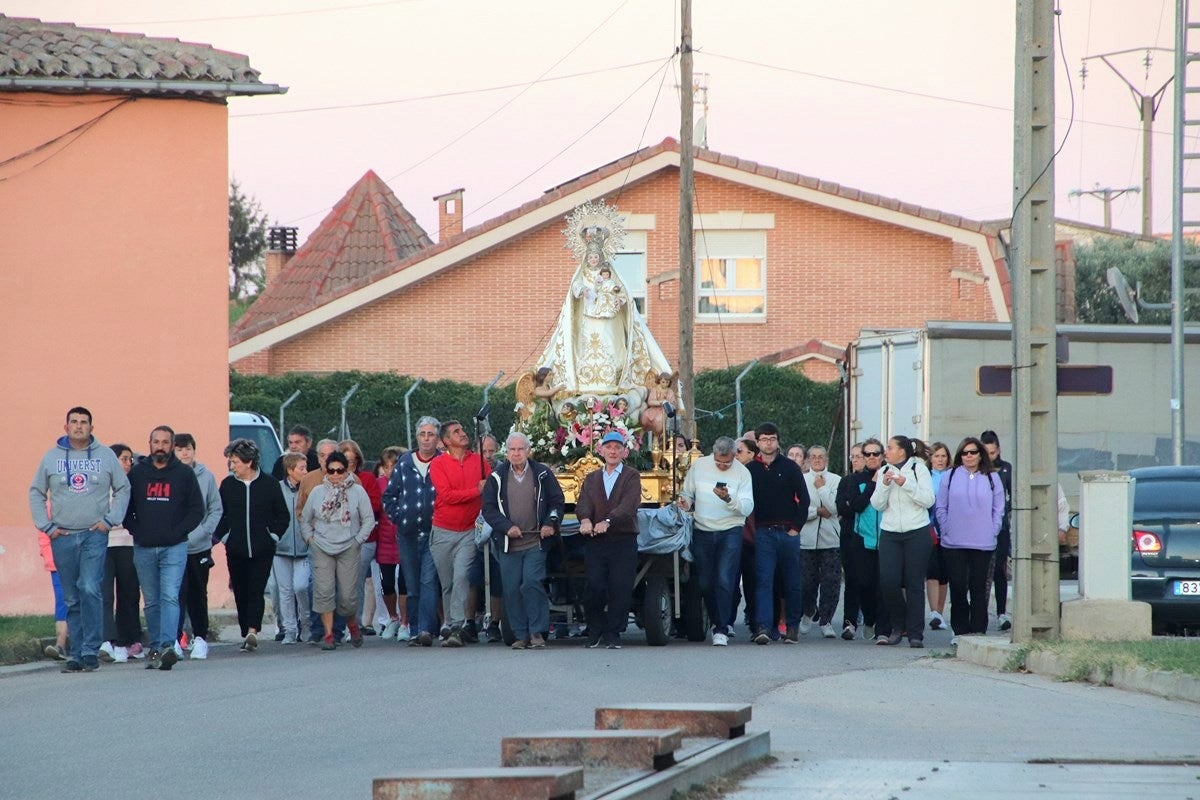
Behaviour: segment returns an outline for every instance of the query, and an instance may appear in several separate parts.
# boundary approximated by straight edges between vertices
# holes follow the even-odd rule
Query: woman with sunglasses
[[[362,589],[359,567],[361,549],[375,526],[375,519],[368,494],[350,468],[347,457],[342,452],[333,452],[326,457],[324,480],[313,489],[304,506],[301,518],[301,535],[310,547],[313,579],[312,610],[320,615],[325,633],[322,642],[322,650],[333,650],[336,646],[333,634],[333,611],[346,618],[353,647],[361,647],[363,639],[355,609]]]
[[[902,639],[902,631],[907,633],[910,647],[922,648],[925,622],[925,579],[932,543],[929,512],[935,501],[930,474],[923,460],[917,457],[913,440],[906,436],[898,435],[890,438],[884,452],[886,463],[874,476],[875,487],[870,500],[871,506],[880,512],[880,531],[878,543],[880,586],[884,608],[890,619],[890,633],[877,639],[877,645],[898,645]]]
[[[950,471],[942,479],[937,493],[935,512],[941,537],[941,554],[948,577],[951,606],[952,645],[960,635],[986,633],[988,621],[988,590],[986,585],[989,567],[1003,519],[1005,503],[1004,486],[995,473],[987,451],[979,439],[970,436],[960,443]]]

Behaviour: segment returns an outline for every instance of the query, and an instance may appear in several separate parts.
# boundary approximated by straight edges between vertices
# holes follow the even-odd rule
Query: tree
[[[229,284],[231,300],[241,300],[257,294],[263,288],[265,280],[262,255],[267,245],[267,219],[258,201],[252,197],[243,194],[237,181],[233,180],[230,185],[229,204]]]
[[[1130,238],[1098,238],[1092,242],[1075,247],[1076,275],[1075,297],[1078,322],[1095,324],[1124,324],[1129,322],[1121,308],[1114,290],[1107,283],[1107,269],[1114,266],[1122,272],[1132,288],[1141,283],[1141,300],[1151,303],[1160,303],[1169,301],[1171,252],[1169,241],[1144,242]],[[1143,310],[1139,314],[1139,324],[1170,325],[1170,310]],[[1185,305],[1185,319],[1192,321],[1200,319],[1200,296],[1188,295]],[[1199,286],[1200,270],[1195,263],[1185,265],[1184,276],[1185,287]],[[1194,244],[1185,243],[1185,254],[1194,254],[1199,251]]]

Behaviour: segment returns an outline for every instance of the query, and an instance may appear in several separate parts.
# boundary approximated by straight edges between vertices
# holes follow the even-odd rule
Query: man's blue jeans
[[[79,661],[83,656],[97,657],[102,639],[103,631],[103,599],[102,590],[108,539],[106,532],[96,530],[88,530],[60,535],[51,540],[51,547],[68,613],[67,620],[72,660]]]
[[[187,559],[187,541],[172,546],[152,547],[134,546],[134,561],[144,600],[146,620],[151,649],[165,649],[174,645],[180,617],[179,594]]]
[[[789,535],[785,527],[776,524],[757,528],[755,535],[755,568],[757,581],[756,598],[757,629],[766,631],[774,640],[779,637],[776,620],[772,620],[774,587],[777,567],[782,584],[781,591],[786,607],[787,627],[798,627],[802,613],[801,603],[800,542],[799,534]]]
[[[724,634],[727,621],[733,617],[734,582],[741,555],[743,525],[720,531],[711,531],[694,528],[691,549],[694,559],[695,576],[706,605],[714,630]]]
[[[425,631],[435,636],[438,632],[437,615],[437,604],[441,592],[436,570],[429,548],[429,532],[417,536],[397,535],[401,567],[407,591],[407,605],[410,628],[414,636]]]

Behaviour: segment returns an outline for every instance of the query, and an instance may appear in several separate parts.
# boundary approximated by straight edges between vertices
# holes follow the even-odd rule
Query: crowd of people
[[[56,595],[56,641],[46,653],[65,662],[63,672],[93,672],[101,662],[144,661],[147,668],[168,671],[185,656],[203,661],[209,649],[208,581],[216,545],[223,545],[244,653],[257,650],[269,595],[282,644],[312,643],[326,650],[361,646],[366,634],[419,647],[458,648],[481,640],[500,641],[502,608],[513,650],[545,649],[551,628],[547,573],[548,542],[560,534],[566,511],[562,487],[550,468],[531,459],[529,438],[515,431],[502,444],[488,435],[476,453],[462,424],[422,416],[416,426],[416,449],[385,448],[372,471],[355,441],[316,441],[303,425],[288,431],[288,449],[268,472],[253,441],[237,438],[224,449],[228,471],[221,479],[195,459],[196,439],[162,424],[150,432],[147,457],[137,460],[128,444],[103,445],[94,438],[91,412],[79,406],[68,411],[64,434],[41,460],[28,495]],[[779,427],[768,421],[737,439],[723,436],[689,466],[676,503],[692,517],[692,565],[711,623],[711,644],[728,647],[742,600],[752,643],[795,643],[815,628],[824,637],[923,647],[924,630],[948,627],[957,636],[987,632],[993,587],[999,628],[1007,629],[1012,470],[993,431],[964,439],[955,450],[900,435],[853,444],[845,477],[830,471],[825,447],[781,446]],[[621,433],[612,430],[595,447],[604,464],[581,482],[574,511],[582,546],[586,647],[619,649],[628,623],[638,561],[640,479]],[[491,597],[483,598],[484,541],[490,541]],[[833,618],[840,601],[843,611],[840,634]]]

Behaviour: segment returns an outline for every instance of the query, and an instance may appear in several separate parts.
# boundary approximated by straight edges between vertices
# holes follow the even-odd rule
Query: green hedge
[[[797,442],[810,446],[815,444],[830,447],[831,433],[835,433],[830,454],[830,467],[836,470],[841,461],[842,450],[839,405],[840,387],[835,383],[818,383],[791,369],[757,364],[742,380],[743,424],[746,430],[768,420],[779,426],[781,447]],[[716,438],[723,435],[736,437],[744,431],[736,431],[735,380],[745,365],[740,365],[724,370],[711,370],[697,374],[695,386],[695,404],[698,410],[698,435],[706,450]]]
[[[278,423],[279,406],[297,389],[302,393],[286,410],[285,425],[303,424],[312,429],[316,438],[336,438],[340,422],[340,400],[356,382],[360,387],[347,405],[347,422],[351,436],[359,442],[370,461],[387,445],[407,445],[403,397],[416,378],[388,373],[342,372],[318,376],[296,373],[280,376],[249,376],[230,371],[230,410],[257,412]],[[743,379],[744,423],[748,428],[768,419],[780,425],[782,443],[828,444],[836,420],[839,392],[838,385],[816,383],[789,369],[758,365]],[[711,370],[698,374],[695,387],[699,436],[706,449],[718,435],[735,436],[734,381],[742,366],[721,370]],[[473,433],[472,419],[482,404],[483,386],[441,379],[422,383],[409,399],[413,423],[426,413],[441,420],[458,419]],[[515,404],[514,387],[512,382],[492,388],[489,396],[491,429],[502,437],[512,426]],[[841,442],[835,441],[830,463],[840,463]]]

